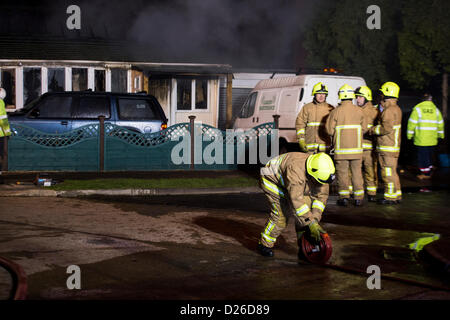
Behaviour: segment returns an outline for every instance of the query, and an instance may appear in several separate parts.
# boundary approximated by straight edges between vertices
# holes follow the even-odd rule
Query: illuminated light
[[[163,123],[161,126],[161,130],[167,129],[167,124]]]

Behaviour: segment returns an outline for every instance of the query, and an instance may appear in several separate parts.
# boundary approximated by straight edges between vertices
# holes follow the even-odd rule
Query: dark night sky
[[[99,38],[114,41],[125,41],[142,45],[150,52],[155,52],[154,56],[167,62],[174,61],[214,63],[228,63],[239,68],[271,68],[290,69],[302,66],[304,54],[301,44],[302,34],[313,13],[313,6],[318,2],[294,0],[289,1],[279,0],[181,0],[159,1],[140,0],[128,1],[106,0],[58,1],[23,2],[19,0],[8,4],[2,1],[0,16],[0,34],[11,36],[25,36],[33,38],[62,38],[72,41]],[[81,31],[69,31],[65,26],[67,17],[66,8],[73,3],[81,7]]]

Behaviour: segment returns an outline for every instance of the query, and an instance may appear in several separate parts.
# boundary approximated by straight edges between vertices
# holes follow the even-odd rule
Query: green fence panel
[[[189,130],[189,123],[180,123],[172,126],[162,131],[148,134],[143,134],[134,132],[122,127],[110,124],[105,124],[105,171],[129,170],[134,171],[161,170],[186,170],[190,168],[190,154],[188,154],[187,163],[176,164],[171,160],[173,148],[186,137]]]
[[[50,134],[41,132],[28,127],[16,124],[12,126],[13,134],[9,140],[8,149],[8,170],[13,171],[96,171],[100,170],[99,141],[99,124],[87,125],[63,134]],[[160,132],[145,134],[137,133],[110,123],[105,123],[104,160],[104,171],[186,170],[191,168],[190,129],[190,123],[182,123],[174,125]],[[270,140],[273,136],[274,123],[265,123],[239,134],[218,129],[208,125],[196,123],[194,133],[194,169],[199,170],[229,170],[236,169],[239,164],[249,163],[249,153],[253,154],[258,163],[265,163],[267,159],[261,161],[258,149],[262,139],[268,142],[266,147],[270,149]],[[275,156],[265,152],[270,157]]]
[[[13,133],[8,142],[8,171],[97,171],[99,168],[99,147],[98,124],[87,125],[63,134],[52,134],[44,133],[22,125],[14,124],[11,127]]]

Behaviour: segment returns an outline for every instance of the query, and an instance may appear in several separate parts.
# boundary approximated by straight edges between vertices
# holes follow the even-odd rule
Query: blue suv
[[[160,131],[167,128],[167,119],[161,106],[154,96],[139,93],[135,94],[85,91],[59,92],[46,93],[23,108],[7,115],[11,124],[22,124],[45,133],[64,133],[88,124],[98,123],[98,116],[105,116],[105,121],[124,127],[134,132],[143,133],[151,133]]]

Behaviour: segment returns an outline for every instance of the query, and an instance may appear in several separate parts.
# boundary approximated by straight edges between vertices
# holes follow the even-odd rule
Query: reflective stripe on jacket
[[[363,149],[362,146],[362,136],[367,130],[367,123],[365,117],[361,108],[355,105],[350,100],[345,100],[334,110],[329,115],[326,125],[326,130],[333,140],[334,154],[334,160],[357,159],[362,158]]]
[[[370,129],[375,123],[379,115],[379,111],[377,107],[378,106],[373,106],[373,105],[369,100],[362,108],[363,113],[366,119],[367,125],[367,129]],[[373,142],[374,138],[367,134],[363,136],[363,149],[366,150],[372,150],[373,148]]]
[[[1,98],[0,100],[0,137],[8,136],[11,135],[10,127],[6,111],[4,102]]]
[[[328,184],[321,185],[311,177],[307,175],[306,168],[306,161],[309,155],[301,152],[292,152],[280,155],[270,160],[265,167],[261,169],[261,187],[267,191],[282,198],[287,198],[291,203],[297,216],[301,216],[310,211],[319,211],[321,214],[325,208],[328,197]],[[304,194],[309,194],[311,198],[311,209],[308,205],[304,198]]]
[[[397,99],[389,99],[384,103],[383,110],[380,116],[378,125],[374,126],[369,130],[370,134],[376,135],[376,149],[379,154],[391,157],[397,157],[399,156],[401,140],[401,130],[402,112],[400,108],[397,104]]]
[[[441,113],[434,103],[430,101],[425,101],[415,105],[408,121],[407,132],[407,138],[410,139],[414,136],[414,144],[418,146],[435,146],[438,142],[438,138],[444,139],[444,122]]]
[[[333,106],[325,102],[323,103],[318,103],[312,102],[303,106],[296,119],[296,131],[299,142],[303,139],[306,147],[306,151],[319,151],[324,152],[330,147],[331,141],[324,128],[326,120],[329,114],[334,108]]]

